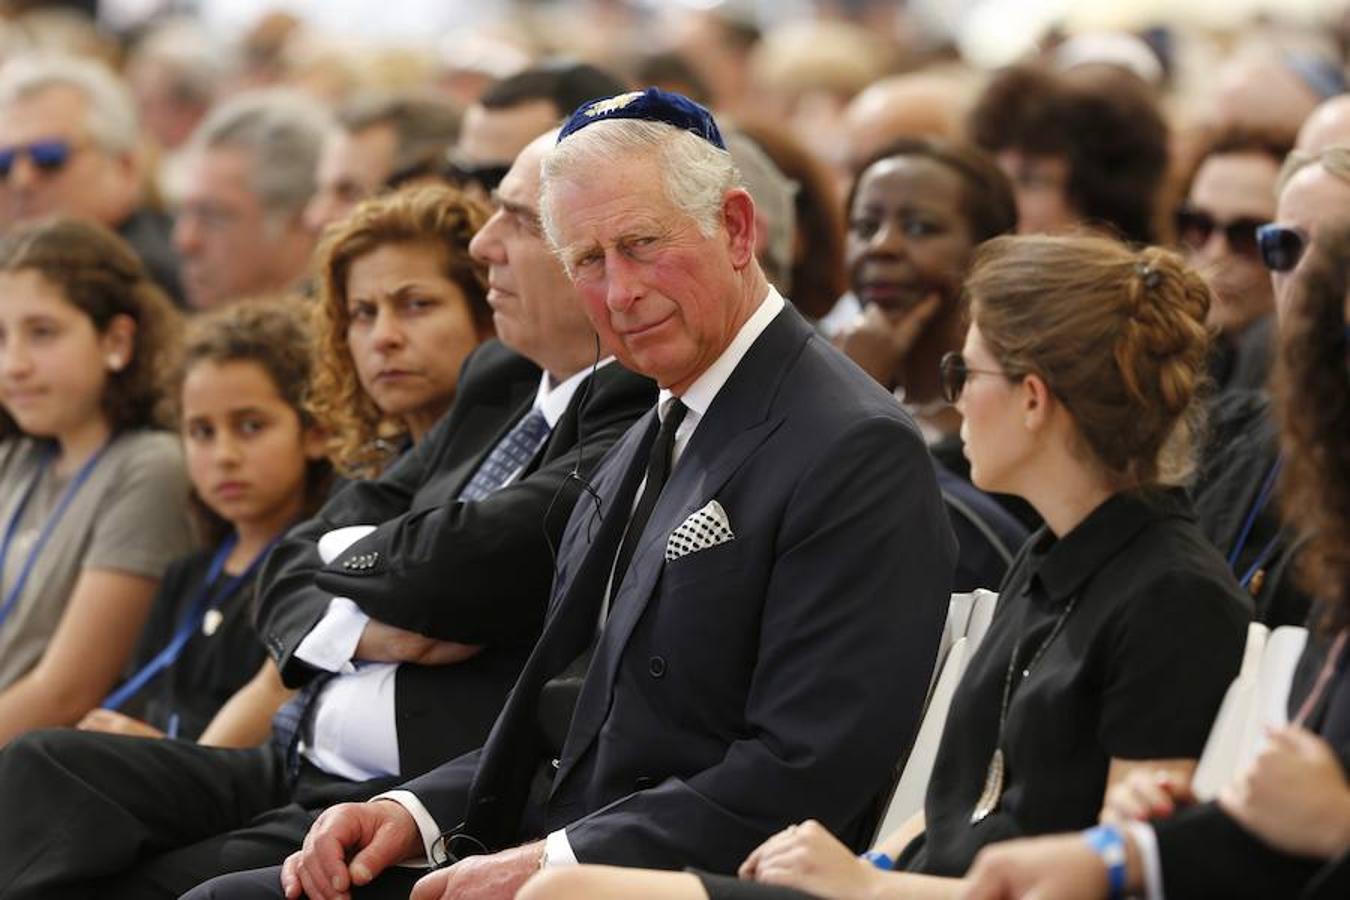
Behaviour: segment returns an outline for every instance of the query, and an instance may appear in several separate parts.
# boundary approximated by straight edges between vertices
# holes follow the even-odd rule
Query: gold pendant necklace
[[[971,824],[978,824],[998,808],[1001,801],[1006,779],[1006,766],[1003,748],[1006,724],[1013,690],[1013,678],[1016,671],[1021,642],[1020,637],[1013,649],[1006,674],[995,748],[989,763],[983,788],[970,817]],[[1077,593],[1069,599],[1048,635],[1038,648],[1025,668],[1018,683],[1025,681],[1062,629],[1078,598]]]
[[[997,748],[990,761],[983,790],[971,815],[970,820],[973,825],[980,822],[996,809],[1001,798],[1004,778],[1004,761],[1002,749]]]

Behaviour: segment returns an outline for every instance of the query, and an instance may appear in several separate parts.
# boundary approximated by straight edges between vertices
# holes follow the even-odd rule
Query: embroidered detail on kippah
[[[584,111],[584,115],[591,117],[608,113],[624,108],[643,96],[644,91],[633,91],[597,101],[589,105]]]

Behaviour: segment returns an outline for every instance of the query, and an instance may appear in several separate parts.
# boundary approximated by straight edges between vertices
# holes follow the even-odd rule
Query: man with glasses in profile
[[[58,214],[92,220],[117,232],[132,246],[153,277],[175,300],[182,302],[177,256],[170,241],[171,222],[165,215],[143,205],[139,126],[134,105],[126,88],[111,71],[96,62],[66,57],[29,57],[12,60],[0,76],[0,228],[7,229],[24,221]]]

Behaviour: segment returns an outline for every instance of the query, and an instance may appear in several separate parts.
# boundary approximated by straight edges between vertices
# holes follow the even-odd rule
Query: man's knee
[[[279,868],[274,867],[219,876],[208,881],[188,892],[179,900],[284,900],[284,892],[281,887]]]

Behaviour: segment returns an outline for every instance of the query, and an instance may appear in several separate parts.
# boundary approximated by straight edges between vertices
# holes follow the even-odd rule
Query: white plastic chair
[[[1283,626],[1270,633],[1266,641],[1256,679],[1255,691],[1231,775],[1243,771],[1256,757],[1264,745],[1266,728],[1288,724],[1288,699],[1294,673],[1308,638],[1307,629],[1295,626]]]
[[[922,721],[910,753],[877,832],[878,838],[889,834],[922,809],[926,792],[954,692],[967,667],[969,660],[987,632],[998,597],[996,592],[981,589],[969,594],[953,594],[947,626],[957,637],[938,667]]]
[[[910,753],[877,832],[878,836],[888,835],[923,808],[925,794],[945,725],[945,721],[955,689],[967,666],[970,646],[968,637],[961,636],[949,651],[938,677]]]
[[[929,687],[929,695],[931,696],[949,653],[958,640],[966,634],[975,602],[975,593],[953,593],[950,598],[948,613],[940,640]]]
[[[1254,622],[1249,625],[1248,636],[1239,673],[1226,692],[1212,726],[1192,781],[1193,791],[1200,800],[1211,800],[1236,770],[1249,720],[1256,698],[1262,660],[1269,632],[1267,626]]]
[[[976,646],[981,642],[991,623],[999,596],[997,592],[985,589],[978,589],[972,593],[973,605],[968,625],[964,633],[970,640],[971,646],[969,652],[973,653]]]

